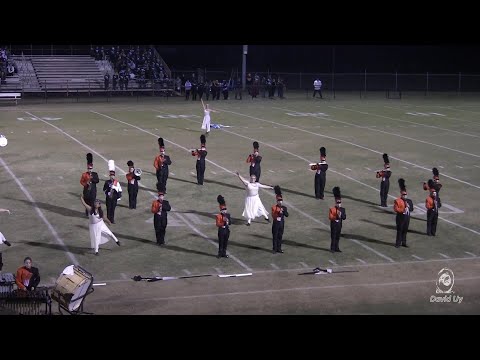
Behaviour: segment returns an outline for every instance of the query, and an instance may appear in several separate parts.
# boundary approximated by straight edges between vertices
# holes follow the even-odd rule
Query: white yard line
[[[476,257],[476,255],[470,252],[465,251],[465,253],[472,256],[472,257]]]
[[[303,262],[299,262],[301,266],[305,268],[309,268],[307,264]]]
[[[367,264],[367,262],[361,259],[357,258],[355,259],[363,264]]]
[[[67,248],[64,242],[60,237],[52,225],[47,219],[43,213],[37,205],[35,201],[30,193],[24,186],[13,172],[8,166],[0,156],[0,163],[17,184],[26,197],[31,203],[37,214],[40,218],[47,226],[57,243],[61,245],[64,249],[67,255],[70,260],[74,265],[78,265],[79,263],[74,254],[71,253]]]
[[[420,257],[415,255],[413,255],[411,256],[418,260],[422,260],[424,259]]]
[[[437,253],[444,258],[449,259],[450,257],[442,253]]]
[[[269,264],[271,265],[271,267],[277,270],[281,269],[275,264],[273,263]]]

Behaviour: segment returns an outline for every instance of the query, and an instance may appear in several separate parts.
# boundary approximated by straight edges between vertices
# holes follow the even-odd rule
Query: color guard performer
[[[406,243],[406,238],[409,226],[410,220],[410,214],[414,208],[412,200],[407,198],[407,192],[404,178],[400,178],[398,182],[400,189],[400,197],[395,200],[393,208],[396,215],[396,229],[397,231],[395,248],[399,248],[400,246],[407,247],[409,246]]]
[[[135,170],[133,161],[129,160],[127,163],[128,168],[129,166],[129,171],[126,175],[128,186],[127,188],[129,196],[129,209],[136,209],[138,190],[138,181],[142,179],[141,178],[138,174],[139,174],[138,169],[136,169]]]
[[[167,200],[164,200],[164,196],[165,192],[160,183],[157,183],[158,198],[152,202],[151,211],[154,215],[154,226],[156,237],[156,243],[159,247],[165,245],[165,236],[167,224],[167,212],[171,210],[171,206]]]
[[[328,165],[326,162],[326,151],[325,147],[320,147],[320,162],[311,164],[310,165],[311,170],[316,171],[314,183],[315,195],[316,199],[324,199],[324,190],[326,183],[326,172],[328,169]]]
[[[229,226],[231,225],[231,220],[230,215],[227,211],[226,203],[224,197],[218,194],[217,200],[219,204],[220,213],[216,215],[216,225],[218,228],[218,232],[219,248],[217,258],[224,257],[229,258],[226,252],[229,238],[230,234]]]
[[[83,187],[83,196],[87,204],[91,207],[93,207],[93,203],[96,198],[97,194],[96,184],[99,183],[99,178],[97,173],[93,171],[93,156],[90,152],[86,155],[87,163],[87,171],[82,174],[80,181],[80,183]],[[87,210],[84,211],[87,218],[89,215]]]
[[[277,203],[272,206],[272,228],[273,244],[272,253],[285,253],[282,249],[282,242],[284,230],[284,226],[285,222],[284,218],[289,216],[288,212],[287,207],[283,205],[283,199],[281,189],[278,185],[273,187],[276,194]]]
[[[342,225],[342,221],[346,219],[346,213],[345,208],[341,207],[341,194],[339,186],[334,187],[332,191],[335,198],[336,204],[335,206],[329,209],[329,216],[331,232],[331,245],[330,250],[333,254],[333,252],[342,252],[339,248],[339,241],[341,233]]]
[[[255,175],[256,179],[256,182],[259,182],[261,173],[261,165],[260,165],[262,158],[263,157],[259,155],[259,144],[257,141],[253,141],[253,149],[254,147],[253,153],[248,156],[246,162],[251,164],[250,165],[249,172],[250,172],[250,176]]]
[[[256,181],[255,175],[250,175],[250,181],[244,178],[237,172],[235,172],[244,185],[246,189],[245,206],[243,211],[242,216],[247,219],[246,225],[249,226],[251,225],[251,220],[263,215],[268,222],[270,222],[267,211],[262,203],[258,193],[260,188],[273,189],[273,187],[268,185],[264,185]]]
[[[104,185],[103,190],[106,196],[107,217],[109,221],[113,224],[115,224],[114,218],[115,210],[117,205],[117,201],[121,199],[122,193],[122,189],[119,181],[115,179],[115,167],[114,160],[109,160],[108,163],[110,178],[109,180],[105,181]]]
[[[387,203],[389,187],[389,179],[391,175],[391,173],[389,161],[388,154],[384,153],[383,155],[384,163],[384,169],[376,172],[376,178],[381,178],[380,193],[381,205],[379,206],[383,207],[387,207]]]
[[[205,169],[206,168],[205,159],[207,155],[206,146],[206,139],[205,135],[202,134],[200,137],[201,143],[201,148],[199,149],[191,150],[191,152],[192,156],[196,156],[197,158],[196,164],[197,180],[198,185],[203,185]]]

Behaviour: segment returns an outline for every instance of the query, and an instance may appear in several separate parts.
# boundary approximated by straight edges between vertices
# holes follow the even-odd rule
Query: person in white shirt
[[[323,99],[322,92],[321,93],[322,82],[317,78],[314,82],[313,84],[314,88],[313,97],[314,99],[317,92],[318,92],[321,99]]]
[[[264,185],[256,181],[256,176],[252,174],[249,181],[241,176],[238,171],[236,174],[242,182],[245,186],[246,190],[245,205],[244,210],[242,216],[247,219],[247,226],[250,226],[251,220],[263,215],[268,222],[270,222],[267,211],[262,203],[258,193],[260,188],[273,189],[273,187],[268,185]]]

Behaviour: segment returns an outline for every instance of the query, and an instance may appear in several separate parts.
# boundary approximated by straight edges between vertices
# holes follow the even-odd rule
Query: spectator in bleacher
[[[125,88],[125,90],[128,90],[128,85],[130,76],[129,75],[128,70],[126,70],[124,74],[123,81]]]
[[[190,94],[192,87],[192,86],[191,82],[187,79],[187,81],[185,83],[185,100],[189,100]]]

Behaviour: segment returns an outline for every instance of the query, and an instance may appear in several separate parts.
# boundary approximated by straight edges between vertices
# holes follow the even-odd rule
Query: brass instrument
[[[139,168],[135,168],[134,173],[134,175],[140,177],[142,174],[142,170]]]

